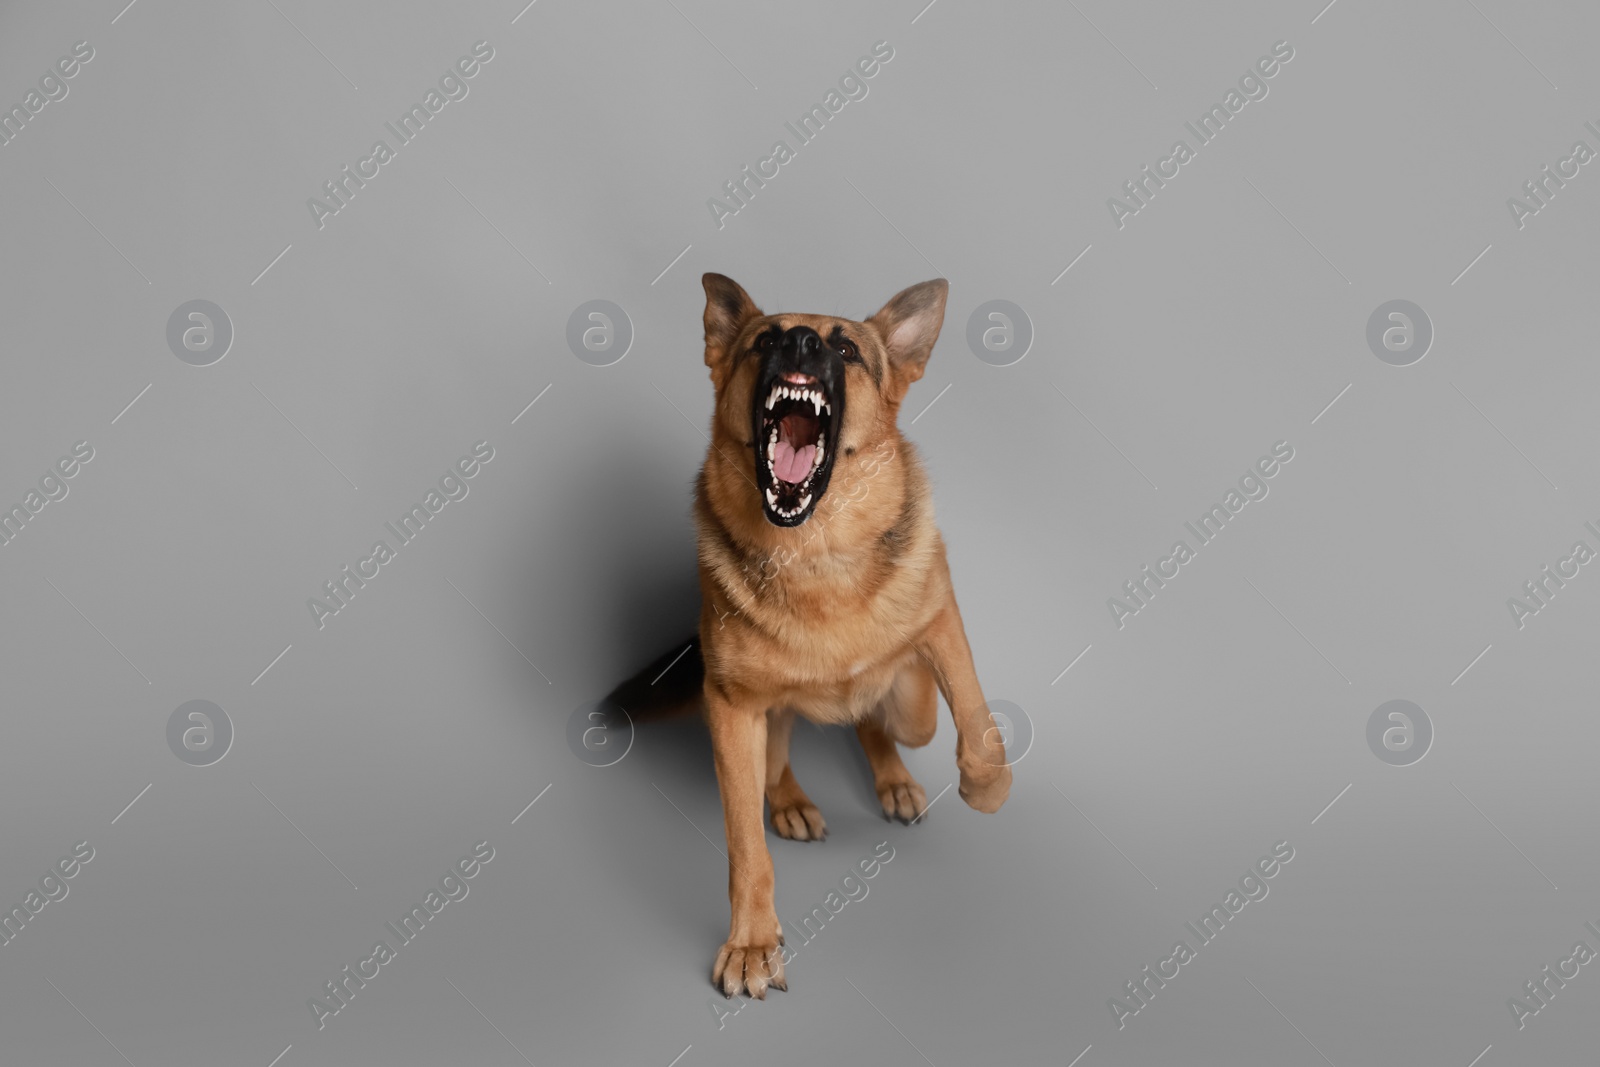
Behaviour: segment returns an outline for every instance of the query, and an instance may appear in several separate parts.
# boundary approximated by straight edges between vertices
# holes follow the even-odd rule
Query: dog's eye
[[[769,355],[777,348],[777,338],[770,332],[766,332],[758,336],[755,342],[755,348],[757,352],[763,355]]]
[[[845,362],[860,364],[864,362],[855,343],[847,338],[842,338],[837,350]]]

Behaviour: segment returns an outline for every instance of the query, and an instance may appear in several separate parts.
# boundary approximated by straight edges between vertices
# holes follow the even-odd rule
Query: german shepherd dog
[[[715,391],[712,434],[694,496],[702,609],[698,629],[703,671],[703,697],[724,813],[729,862],[730,932],[715,959],[711,981],[728,996],[745,993],[762,1000],[769,986],[785,990],[783,932],[774,906],[774,871],[762,824],[763,796],[778,836],[812,842],[826,836],[825,822],[789,768],[788,747],[796,713],[820,724],[855,724],[886,817],[920,821],[928,799],[900,758],[896,744],[923,747],[935,734],[938,690],[954,717],[960,795],[973,809],[994,813],[1007,798],[1012,778],[1003,743],[981,691],[960,616],[925,473],[895,421],[906,391],[921,377],[942,326],[948,284],[941,279],[910,286],[865,322],[805,314],[764,314],[734,280],[709,272],[703,276],[705,357]]]

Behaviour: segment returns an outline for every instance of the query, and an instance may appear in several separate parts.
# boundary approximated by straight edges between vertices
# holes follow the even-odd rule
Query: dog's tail
[[[695,636],[684,645],[675,645],[638,672],[616,686],[605,700],[622,707],[634,723],[663,719],[699,709],[703,706],[704,663],[701,655],[699,637]]]

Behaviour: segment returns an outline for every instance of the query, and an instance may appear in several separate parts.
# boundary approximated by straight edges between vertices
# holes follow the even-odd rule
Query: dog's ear
[[[715,367],[727,354],[747,322],[751,319],[762,315],[743,288],[731,279],[718,273],[704,273],[702,282],[707,298],[704,314],[705,344],[705,360],[708,366]]]
[[[921,377],[942,326],[948,288],[946,279],[935,279],[914,285],[900,292],[866,322],[876,330],[888,352],[890,365],[896,384],[896,399],[904,395],[905,390]]]

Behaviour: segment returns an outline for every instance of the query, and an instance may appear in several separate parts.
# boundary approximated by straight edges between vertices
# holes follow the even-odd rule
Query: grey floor
[[[15,909],[0,945],[0,1061],[97,1065],[885,1063],[1478,1065],[1579,1063],[1600,1040],[1600,866],[1594,840],[1599,521],[1595,268],[1600,100],[1594,7],[1485,0],[980,5],[961,0],[761,7],[708,0],[430,4],[80,0],[0,10],[0,106],[17,107],[0,148],[1,504],[14,511],[0,555],[4,744],[0,746],[0,904]],[[765,308],[867,316],[904,285],[942,275],[952,284],[944,335],[901,420],[929,465],[967,627],[988,696],[1011,703],[1015,789],[996,816],[960,803],[950,723],[908,761],[936,800],[924,826],[883,823],[852,736],[801,727],[794,763],[832,827],[824,845],[773,840],[780,916],[797,925],[874,852],[893,857],[797,951],[787,992],[741,1008],[707,981],[727,920],[721,815],[703,727],[683,719],[569,745],[591,701],[689,633],[697,610],[688,499],[712,399],[699,351],[702,271],[738,278]],[[407,544],[387,530],[433,489],[437,515]],[[378,570],[335,614],[323,586],[360,566]],[[433,892],[435,915],[407,942],[389,928]],[[363,965],[377,973],[339,1004],[326,985]],[[388,128],[417,103],[429,118],[406,143]],[[829,120],[804,144],[789,127],[818,104]],[[1228,522],[1204,543],[1190,527],[1218,505]]]

